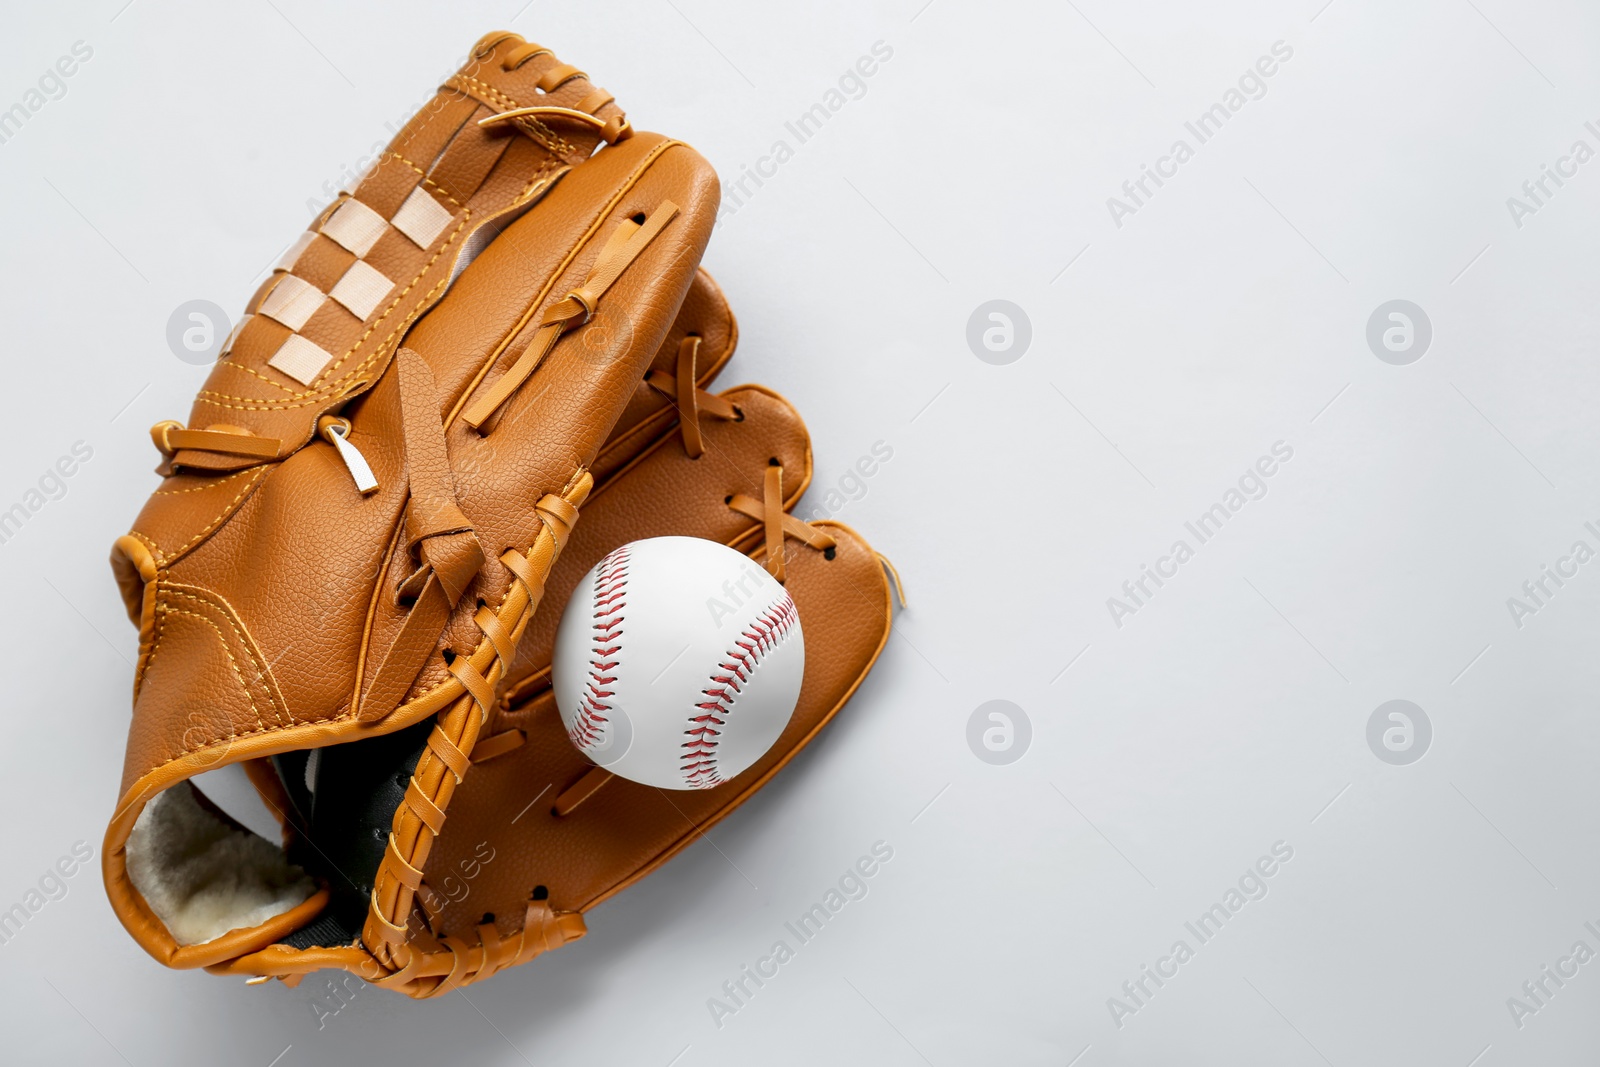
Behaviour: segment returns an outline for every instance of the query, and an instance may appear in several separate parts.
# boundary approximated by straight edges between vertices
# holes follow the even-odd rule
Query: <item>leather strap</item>
[[[458,783],[464,778],[469,764],[469,758],[453,741],[433,730],[429,735],[426,745],[430,753],[450,768]]]
[[[784,550],[785,539],[792,537],[815,549],[827,552],[836,548],[837,541],[824,531],[783,511],[782,467],[774,461],[765,471],[763,497],[760,501],[741,493],[729,498],[728,507],[763,524],[766,550],[766,567],[777,581],[785,581]]]
[[[449,670],[462,683],[479,709],[482,719],[486,723],[489,715],[497,702],[494,686],[474,667],[469,658],[457,656],[449,663]]]
[[[244,428],[218,425],[199,430],[187,429],[174,420],[166,420],[151,427],[152,440],[164,457],[170,458],[179,450],[190,449],[266,459],[278,458],[282,443],[277,439],[258,437]]]
[[[674,375],[669,375],[662,371],[653,371],[646,377],[646,384],[674,401],[677,409],[682,439],[686,453],[692,458],[698,458],[704,453],[704,443],[699,420],[701,410],[720,419],[732,421],[741,417],[737,407],[725,398],[702,390],[697,385],[697,363],[701,342],[699,335],[689,335],[680,343]]]
[[[391,871],[402,883],[414,890],[421,885],[423,877],[423,871],[413,866],[400,855],[396,846],[395,837],[392,831],[388,836],[385,859],[391,864]]]
[[[479,923],[476,929],[483,952],[483,965],[474,980],[481,980],[490,976],[502,966],[504,962],[501,958],[502,939],[493,921]]]
[[[382,657],[359,704],[358,719],[375,722],[397,707],[436,645],[451,613],[485,562],[485,555],[471,524],[458,506],[433,378],[424,360],[410,349],[401,349],[394,360],[399,381],[409,495],[405,519],[407,547],[417,553],[421,565],[396,591],[402,599],[415,598],[403,625]]]
[[[606,243],[584,283],[546,311],[537,332],[511,367],[488,391],[467,407],[462,416],[467,425],[480,430],[527,380],[567,329],[589,321],[602,296],[653,239],[679,212],[678,205],[664,200],[642,224],[628,218],[621,222]]]
[[[501,660],[508,663],[515,659],[515,644],[509,632],[494,613],[485,606],[480,608],[474,618],[475,623],[492,644]]]
[[[633,132],[626,122],[609,121],[598,118],[580,105],[580,109],[550,106],[531,106],[497,113],[479,120],[479,127],[486,127],[505,122],[524,128],[523,124],[516,121],[521,119],[554,117],[579,121],[599,131],[602,140],[612,143],[624,139]],[[602,92],[584,99],[583,104],[588,104],[599,96],[594,110],[612,101],[610,95]]]
[[[436,837],[444,825],[446,816],[444,811],[424,794],[414,776],[409,781],[404,800],[407,807],[416,814],[432,833]]]
[[[485,635],[470,656],[457,655],[449,665],[463,692],[437,719],[425,752],[410,780],[394,824],[396,858],[412,868],[421,868],[444,820],[444,814],[465,766],[456,758],[473,759],[479,733],[496,701],[496,689],[506,670],[499,644],[480,623]],[[594,484],[591,473],[581,467],[558,494],[547,494],[535,507],[544,524],[526,554],[508,550],[499,560],[514,577],[513,586],[493,612],[515,648],[542,599],[546,581]],[[431,968],[440,955],[421,953],[405,943],[405,922],[418,898],[418,888],[409,884],[410,872],[386,855],[375,880],[363,942],[381,967],[406,973],[408,978],[391,983],[421,997],[462,981],[486,964],[482,950],[444,940],[452,956],[451,976],[433,990],[413,985],[417,957],[425,955]],[[529,911],[535,943],[518,942],[517,959],[583,935],[581,915],[551,912],[547,904]]]
[[[521,747],[525,742],[525,735],[522,730],[513,728],[480,740],[474,747],[471,759],[472,764],[482,763]]]
[[[763,521],[765,534],[766,566],[774,578],[781,584],[785,581],[785,551],[783,522],[784,516],[781,465],[775,461],[766,469],[764,478]]]
[[[613,774],[601,767],[593,767],[554,799],[552,810],[557,817],[566,817],[613,778]]]
[[[470,522],[458,505],[434,380],[426,362],[412,350],[404,347],[395,356],[401,397],[402,427],[410,497],[406,509],[407,550],[418,552],[424,570],[437,574],[452,609],[480,569],[486,557]]]

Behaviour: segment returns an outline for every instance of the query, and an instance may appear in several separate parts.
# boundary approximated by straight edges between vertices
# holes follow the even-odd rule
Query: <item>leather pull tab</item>
[[[409,494],[406,515],[407,548],[418,553],[420,567],[398,589],[399,598],[413,600],[406,621],[379,662],[359,703],[358,718],[368,722],[384,717],[397,706],[431,653],[451,614],[484,564],[486,556],[469,520],[458,506],[435,382],[427,364],[416,352],[402,348],[394,357],[400,390],[401,416]]]
[[[457,603],[487,558],[470,522],[457,503],[435,383],[426,362],[413,350],[403,348],[395,356],[399,380],[409,497],[406,518],[408,548],[417,551],[424,569],[436,575],[451,606]],[[405,585],[413,586],[416,576]]]

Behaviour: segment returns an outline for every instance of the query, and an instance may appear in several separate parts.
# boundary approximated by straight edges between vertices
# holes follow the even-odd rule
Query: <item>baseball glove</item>
[[[142,947],[167,965],[287,980],[330,966],[417,997],[439,994],[582,936],[585,911],[649,873],[766,783],[836,713],[871,667],[889,635],[889,585],[879,557],[851,530],[790,515],[811,477],[809,438],[792,407],[760,386],[705,391],[733,350],[738,333],[719,288],[698,267],[717,207],[716,176],[682,143],[632,130],[610,96],[545,50],[511,34],[488,35],[351,191],[322,213],[258,292],[184,423],[153,427],[165,479],[111,559],[141,642],[122,792],[104,842],[104,876],[114,910]],[[592,766],[566,738],[550,692],[549,665],[560,610],[583,574],[618,544],[664,533],[711,538],[747,552],[787,585],[806,625],[807,661],[800,702],[783,736],[761,761],[729,782],[670,796]],[[212,804],[189,779],[238,762],[282,825],[282,845],[253,834]]]

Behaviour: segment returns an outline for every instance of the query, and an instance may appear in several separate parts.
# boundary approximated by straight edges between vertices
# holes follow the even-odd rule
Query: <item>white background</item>
[[[80,839],[97,858],[0,951],[0,1014],[7,1062],[292,1065],[320,1063],[987,1064],[1559,1065],[1595,1062],[1600,962],[1590,962],[1519,1028],[1506,1002],[1600,922],[1595,704],[1600,562],[1591,562],[1518,627],[1506,602],[1600,520],[1595,409],[1600,161],[1590,162],[1517,226],[1506,202],[1600,120],[1600,13],[1592,5],[1475,0],[1031,4],[953,0],[764,5],[732,2],[347,4],[101,0],[9,6],[0,35],[0,109],[12,105],[80,39],[94,56],[0,151],[6,415],[0,511],[81,439],[94,457],[0,549],[10,667],[0,797],[0,910],[16,902]],[[814,435],[818,493],[882,440],[894,454],[839,513],[900,565],[911,599],[883,660],[835,725],[769,789],[656,875],[593,913],[581,943],[432,1003],[365,989],[333,1017],[323,976],[291,989],[160,969],[119,928],[98,885],[98,845],[116,795],[135,645],[104,559],[155,483],[147,425],[184,414],[205,373],[167,350],[166,319],[185,300],[208,298],[235,313],[317,203],[494,27],[540,40],[616,94],[637,126],[683,137],[732,180],[880,40],[893,58],[717,230],[707,260],[742,320],[742,347],[723,381],[769,382],[799,405]],[[719,1029],[706,1005],[878,840],[895,852],[856,900]],[[1136,613],[1115,626],[1105,603],[1280,440],[1294,458]],[[1120,1028],[1107,1004],[1237,880],[1279,840],[1294,858]],[[1105,202],[1158,158],[1278,40],[1294,53],[1239,112],[1119,228]],[[1366,344],[1367,317],[1391,299],[1415,301],[1432,321],[1432,346],[1410,366],[1382,363]],[[981,363],[964,338],[972,310],[997,297],[1026,309],[1033,343],[1012,365]],[[1434,736],[1420,762],[1390,766],[1367,747],[1367,718],[1391,698],[1422,706]],[[1032,747],[1007,767],[980,762],[965,739],[974,708],[1013,700],[1032,721]]]

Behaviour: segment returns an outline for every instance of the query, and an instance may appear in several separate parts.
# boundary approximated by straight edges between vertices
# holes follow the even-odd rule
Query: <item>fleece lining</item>
[[[180,946],[208,942],[232,930],[252,928],[299,905],[316,891],[316,883],[300,868],[289,863],[280,848],[261,837],[228,824],[201,803],[187,780],[159,794],[143,809],[126,843],[127,871],[131,881]]]

